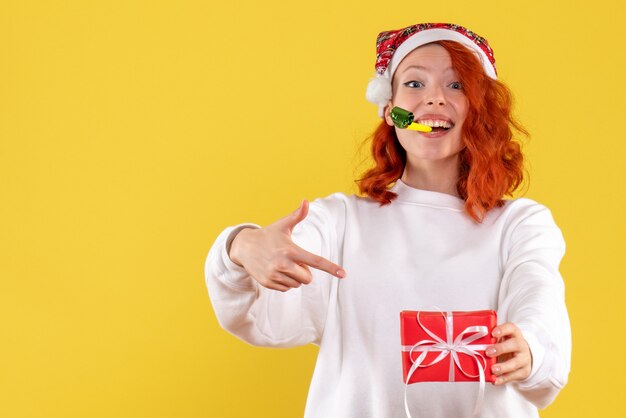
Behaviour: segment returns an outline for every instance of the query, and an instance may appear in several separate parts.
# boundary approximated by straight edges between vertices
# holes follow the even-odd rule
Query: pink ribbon
[[[486,360],[478,351],[483,351],[490,345],[482,344],[471,344],[472,342],[489,334],[488,326],[471,326],[466,328],[453,340],[453,317],[452,312],[440,312],[445,319],[446,329],[446,341],[440,338],[420,322],[419,313],[417,311],[417,321],[419,325],[433,340],[422,340],[411,346],[402,346],[402,351],[409,351],[409,358],[413,358],[413,352],[422,352],[413,363],[408,373],[404,389],[404,400],[406,416],[411,418],[408,406],[407,395],[408,383],[413,373],[420,367],[429,367],[443,360],[450,354],[449,381],[454,382],[455,364],[465,376],[472,378],[479,377],[479,388],[473,413],[477,416],[481,408],[484,397]],[[458,353],[462,353],[471,356],[476,362],[478,370],[478,375],[470,374],[463,369],[459,360]],[[428,352],[441,352],[431,363],[422,364]],[[463,338],[466,334],[472,334],[467,337]]]

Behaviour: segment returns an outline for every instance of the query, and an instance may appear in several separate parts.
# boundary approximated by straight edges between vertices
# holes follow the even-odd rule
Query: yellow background
[[[569,384],[542,417],[623,416],[625,302],[624,259],[624,136],[625,59],[623,39],[624,5],[618,1],[488,1],[404,2],[319,0],[303,3],[288,1],[11,1],[0,5],[0,417],[301,417],[317,350],[312,346],[284,350],[249,347],[219,328],[204,285],[203,263],[212,242],[224,227],[248,220],[266,225],[296,208],[302,198],[314,199],[336,191],[355,192],[353,183],[368,149],[358,147],[378,122],[375,107],[363,98],[367,81],[373,74],[377,32],[425,21],[456,22],[488,38],[495,51],[500,77],[516,93],[517,115],[533,135],[525,146],[531,178],[525,195],[550,207],[566,238],[568,249],[562,267],[573,330],[573,365]]]

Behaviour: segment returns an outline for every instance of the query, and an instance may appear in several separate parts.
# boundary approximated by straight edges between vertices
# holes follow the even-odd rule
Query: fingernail
[[[486,354],[490,356],[494,354],[495,354],[496,351],[495,348],[490,348],[486,350]]]
[[[496,374],[500,373],[500,368],[499,366],[495,366],[493,369],[493,373]]]
[[[499,378],[498,377],[495,381],[496,386],[497,385],[501,383],[503,381]]]
[[[341,269],[337,271],[336,274],[339,278],[343,278],[347,275],[346,274],[345,270]]]
[[[499,337],[501,333],[501,330],[496,328],[496,330],[495,328],[492,334],[496,337]]]

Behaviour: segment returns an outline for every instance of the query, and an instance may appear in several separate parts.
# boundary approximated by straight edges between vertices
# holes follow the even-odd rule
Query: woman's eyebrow
[[[424,71],[428,71],[429,69],[430,68],[419,65],[411,65],[404,69],[403,73],[405,73],[410,69],[415,69]],[[443,71],[444,72],[448,72],[454,69],[453,68],[451,65],[450,67],[446,67]]]

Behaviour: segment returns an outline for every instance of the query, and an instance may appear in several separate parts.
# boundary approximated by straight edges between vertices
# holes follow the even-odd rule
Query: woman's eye
[[[411,81],[404,83],[405,86],[410,87],[422,87],[424,86],[422,82],[418,81]]]
[[[449,85],[449,86],[454,89],[462,89],[462,84],[459,82],[454,82]]]

